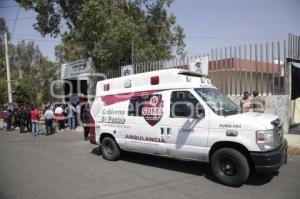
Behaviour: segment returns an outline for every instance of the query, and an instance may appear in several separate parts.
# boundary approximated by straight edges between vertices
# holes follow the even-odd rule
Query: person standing
[[[12,115],[12,124],[14,127],[15,130],[18,126],[19,128],[19,120],[17,119],[19,119],[18,115],[20,110],[20,108],[13,110]]]
[[[40,114],[38,109],[37,108],[33,108],[35,109],[32,109],[31,114],[32,130],[32,132],[33,136],[37,136],[39,130],[39,126],[38,126],[39,124]]]
[[[251,100],[250,95],[248,91],[245,91],[243,94],[243,96],[241,100],[240,101],[240,106],[243,111],[248,112],[250,110],[251,106]]]
[[[265,110],[265,101],[263,97],[261,95],[260,97],[258,91],[253,91],[253,99],[251,101],[251,108],[253,112],[259,112],[263,113]]]
[[[12,118],[12,112],[9,108],[7,111],[7,131],[11,130]]]
[[[2,117],[2,113],[3,111],[1,106],[0,109],[0,119],[2,119],[2,124],[4,124]]]
[[[46,136],[51,134],[53,132],[53,128],[54,112],[50,109],[49,105],[47,108],[46,106],[46,110],[44,114],[46,129]]]
[[[76,122],[76,126],[80,126],[79,125],[81,121],[81,106],[79,102],[76,107],[76,119],[75,117]]]
[[[89,122],[90,114],[88,105],[85,105],[82,112],[82,119],[84,131],[84,141],[85,139],[87,142],[88,139],[90,126],[89,128]]]
[[[26,114],[24,109],[25,108],[21,107],[18,114],[19,128],[20,133],[24,133],[25,123],[26,118]]]
[[[5,110],[3,110],[2,113],[3,127],[5,129],[7,129],[7,111]]]
[[[59,106],[55,109],[55,117],[58,124],[59,130],[59,132],[63,130],[64,130],[64,119],[63,112],[64,112],[61,105]]]
[[[65,111],[66,111],[68,120],[69,129],[73,129],[77,128],[75,126],[75,120],[76,110],[72,104],[69,104]]]
[[[31,117],[31,112],[29,108],[25,110],[25,126],[27,130],[27,132],[31,132],[32,128]]]

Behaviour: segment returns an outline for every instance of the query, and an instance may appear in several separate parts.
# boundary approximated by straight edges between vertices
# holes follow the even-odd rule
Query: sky
[[[289,32],[300,36],[300,0],[175,0],[168,10],[169,13],[173,13],[177,18],[177,23],[183,27],[186,36],[185,41],[186,46],[185,50],[188,55],[193,56],[203,54],[210,53],[212,48],[221,48],[227,46],[235,46],[247,44],[264,43],[268,41],[273,41],[282,40],[288,37]],[[55,62],[54,47],[60,43],[60,38],[43,38],[33,27],[36,14],[32,11],[26,11],[21,8],[18,15],[18,7],[7,7],[17,5],[13,0],[0,0],[0,16],[6,18],[11,34],[13,31],[12,42],[15,43],[23,39],[29,41],[34,40],[39,47],[43,54]]]

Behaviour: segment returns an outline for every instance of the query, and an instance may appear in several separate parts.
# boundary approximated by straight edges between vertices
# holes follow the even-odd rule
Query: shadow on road
[[[136,153],[130,152],[123,152],[122,156],[120,161],[130,162],[131,163],[148,166],[163,169],[195,175],[199,176],[203,176],[207,179],[216,183],[221,184],[214,177],[210,169],[209,164],[199,162],[191,161],[185,161],[173,159],[168,158]],[[258,173],[252,172],[248,179],[245,183],[246,185],[257,186],[263,185],[269,183],[273,178],[273,177],[278,175],[278,172],[274,173]],[[98,156],[102,155],[100,147],[96,147],[92,149],[91,153]]]
[[[245,184],[249,185],[258,186],[266,184],[270,182],[274,177],[274,176],[278,176],[279,172],[265,173],[258,173],[252,172],[249,177]]]
[[[98,156],[102,155],[102,154],[101,150],[99,146],[96,146],[98,147],[93,148],[91,152],[93,154]]]
[[[208,165],[198,162],[186,161],[182,161],[174,159],[167,158],[149,155],[135,153],[127,152],[122,156],[121,160],[124,161],[137,164],[158,168],[175,171],[190,174],[202,176],[207,174],[209,169]]]

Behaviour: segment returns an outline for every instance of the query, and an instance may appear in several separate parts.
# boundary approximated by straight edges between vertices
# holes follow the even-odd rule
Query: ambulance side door
[[[144,95],[131,98],[129,102],[127,121],[126,123],[129,128],[125,129],[124,130],[126,146],[127,150],[147,153],[154,154],[166,154],[166,144],[162,136],[161,131],[164,118],[164,113],[168,110],[165,106],[165,95],[163,91],[156,93],[149,93]]]
[[[208,118],[205,114],[205,107],[202,100],[196,97],[197,95],[194,90],[186,89],[180,90],[173,90],[169,92],[169,109],[168,118],[165,122],[165,139],[167,147],[167,151],[168,155],[172,157],[184,159],[201,160],[204,156],[204,149],[207,144],[208,132]]]

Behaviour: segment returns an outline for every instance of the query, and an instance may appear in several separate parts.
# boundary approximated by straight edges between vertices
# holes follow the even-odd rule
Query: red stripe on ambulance
[[[106,105],[110,105],[121,102],[126,101],[133,98],[138,97],[140,97],[150,95],[154,93],[160,92],[161,91],[154,90],[153,91],[149,91],[135,92],[119,94],[113,95],[109,95],[101,97],[101,99],[104,103]]]

